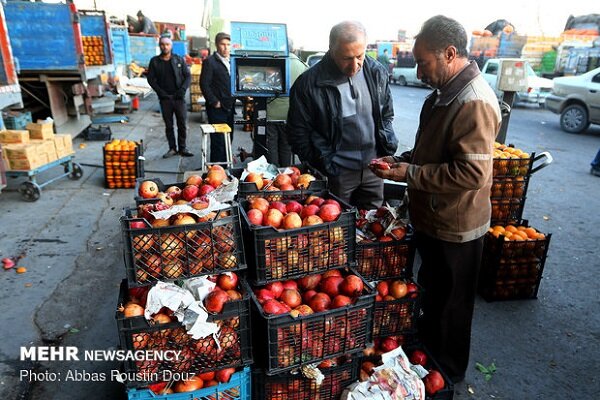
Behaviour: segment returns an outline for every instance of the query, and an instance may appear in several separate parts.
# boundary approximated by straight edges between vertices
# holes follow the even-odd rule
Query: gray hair
[[[428,49],[437,53],[444,51],[449,46],[454,46],[457,50],[458,56],[462,58],[468,57],[467,46],[467,35],[463,26],[456,20],[441,15],[437,15],[424,22],[419,33],[415,37],[415,39],[424,42]]]
[[[329,49],[332,50],[336,48],[339,43],[354,43],[364,38],[366,45],[366,30],[362,23],[355,21],[343,21],[334,26],[330,31],[329,40]]]

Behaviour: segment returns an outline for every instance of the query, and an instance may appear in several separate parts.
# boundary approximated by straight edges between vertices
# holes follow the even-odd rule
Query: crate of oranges
[[[89,66],[100,65],[105,65],[104,41],[102,36],[82,36],[82,40],[84,55],[85,64]]]
[[[528,225],[528,221],[522,219],[517,225],[495,225],[490,228],[484,239],[484,248],[479,283],[479,292],[487,301],[537,298],[538,291],[547,255],[551,234],[545,234]]]
[[[552,158],[548,152],[540,153],[537,157],[534,153],[530,154],[512,146],[508,146],[495,142],[493,156],[493,182],[490,194],[491,198],[492,210],[491,220],[493,225],[514,223],[521,220],[523,213],[529,181],[532,174],[552,163]],[[542,163],[534,166],[538,161]]]
[[[103,158],[105,177],[105,187],[110,189],[117,188],[134,188],[136,179],[144,176],[143,157],[143,141],[138,142],[121,139],[114,139],[103,146]]]

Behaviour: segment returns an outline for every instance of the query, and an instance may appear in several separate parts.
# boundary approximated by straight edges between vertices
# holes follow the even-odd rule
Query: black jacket
[[[341,142],[342,131],[341,98],[335,82],[341,77],[339,70],[328,52],[321,61],[301,75],[292,86],[290,94],[290,105],[287,121],[288,139],[293,151],[303,161],[307,161],[329,175],[338,175],[337,167],[331,162]],[[380,63],[370,57],[366,57],[363,66],[365,78],[370,91],[373,108],[373,115],[376,131],[375,136],[377,157],[394,154],[398,144],[392,125],[393,109],[388,72]]]
[[[230,76],[225,65],[221,61],[215,52],[203,62],[200,83],[201,90],[206,102],[207,106],[214,107],[219,100],[223,108],[230,111],[234,105],[234,99],[231,93],[231,85]]]
[[[190,71],[185,61],[181,56],[172,53],[170,61],[174,71],[177,90],[174,97],[178,99],[183,99],[186,91],[190,84],[191,80],[191,76]],[[168,98],[170,95],[158,86],[158,78],[156,75],[157,67],[157,63],[161,62],[160,55],[152,58],[149,64],[147,78],[149,84],[158,95],[159,99]]]

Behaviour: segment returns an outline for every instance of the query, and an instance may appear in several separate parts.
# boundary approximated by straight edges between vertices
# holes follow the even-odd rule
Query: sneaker
[[[169,158],[174,156],[177,155],[177,151],[173,149],[170,149],[169,151],[162,155],[164,156],[161,157],[165,158]]]
[[[183,156],[184,157],[193,157],[194,155],[194,154],[185,149],[179,151],[179,155]]]
[[[591,174],[596,176],[600,176],[600,167],[592,167],[590,171]]]

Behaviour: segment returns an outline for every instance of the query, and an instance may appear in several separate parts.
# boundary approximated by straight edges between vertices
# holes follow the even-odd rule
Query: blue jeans
[[[600,149],[599,149],[594,159],[591,163],[592,168],[596,169],[600,169]]]

